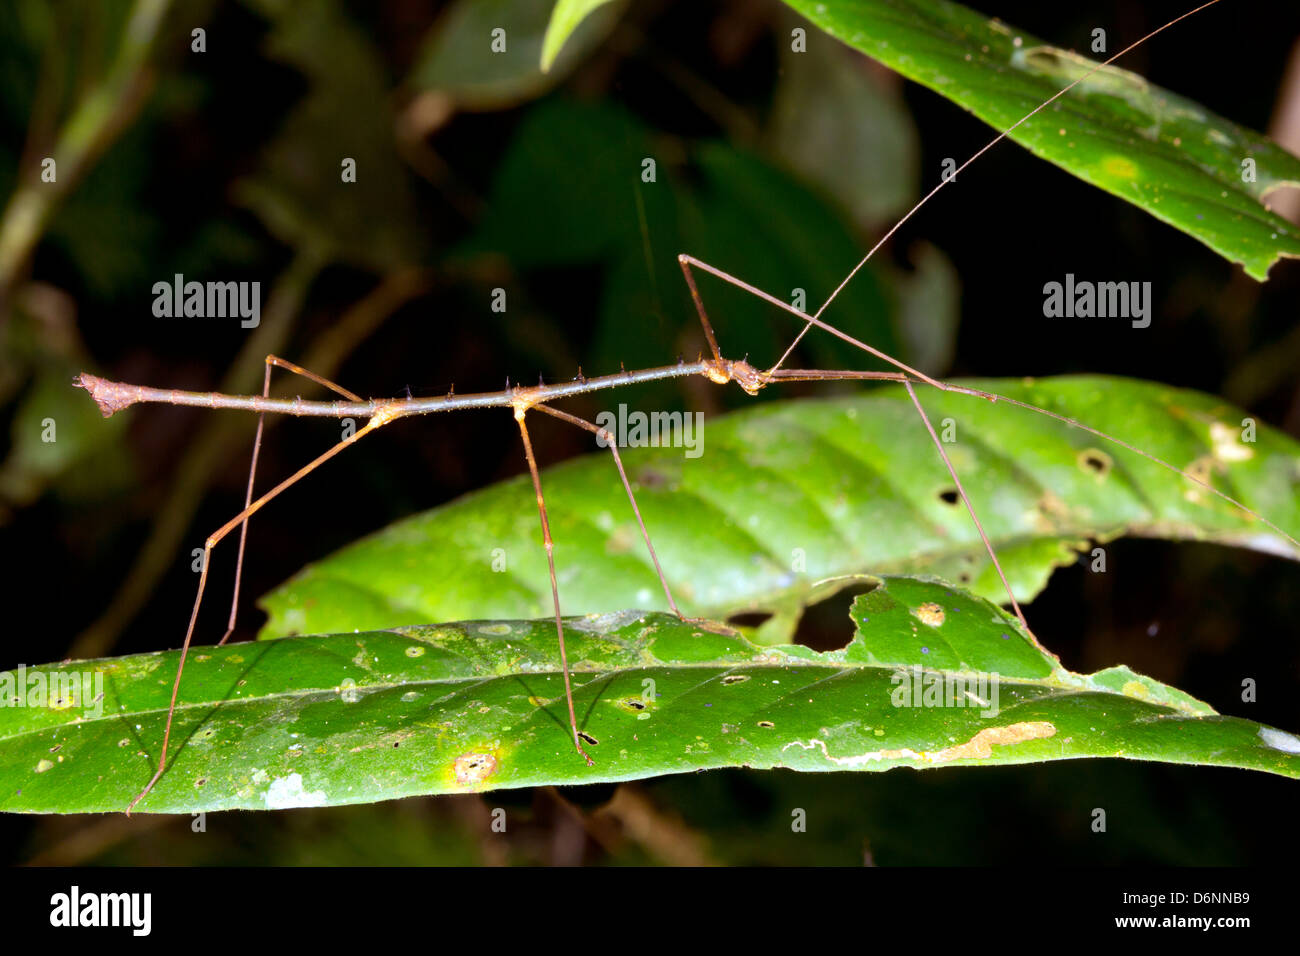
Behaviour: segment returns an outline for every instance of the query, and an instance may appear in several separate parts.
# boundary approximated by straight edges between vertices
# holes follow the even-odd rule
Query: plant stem
[[[8,316],[10,295],[59,203],[80,180],[86,171],[137,113],[149,86],[148,60],[171,0],[137,0],[124,28],[116,59],[106,74],[78,104],[61,128],[50,157],[55,161],[56,178],[50,182],[42,182],[40,166],[31,166],[20,174],[19,182],[0,220],[0,323]]]

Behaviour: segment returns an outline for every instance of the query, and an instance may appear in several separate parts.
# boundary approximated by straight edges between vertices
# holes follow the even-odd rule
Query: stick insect
[[[83,373],[74,383],[88,391],[106,417],[133,404],[148,402],[256,412],[258,416],[243,509],[208,536],[204,543],[197,591],[182,645],[156,770],[126,809],[129,815],[165,773],[171,732],[184,668],[205,592],[210,555],[217,544],[237,530],[239,540],[233,593],[226,631],[218,644],[224,644],[235,630],[248,527],[251,516],[311,472],[369,434],[397,420],[413,416],[475,408],[509,409],[517,425],[535,496],[542,541],[546,556],[572,745],[578,757],[592,765],[575,712],[552,538],[541,478],[528,427],[529,412],[541,413],[589,432],[608,448],[671,612],[684,619],[663,572],[618,449],[618,440],[608,430],[554,406],[565,398],[629,384],[699,376],[719,385],[735,383],[752,396],[770,385],[789,382],[852,381],[886,383],[902,387],[949,474],[1007,595],[1008,602],[1032,641],[1034,636],[975,508],[916,391],[919,385],[1019,407],[1080,429],[1185,478],[1258,521],[1300,549],[1300,542],[1231,496],[1211,486],[1207,481],[1116,436],[1056,412],[991,392],[940,381],[834,326],[822,317],[855,276],[907,221],[956,176],[944,177],[881,237],[813,314],[807,314],[745,280],[685,253],[677,258],[710,352],[698,360],[589,378],[580,375],[572,382],[509,387],[499,392],[416,398],[366,399],[329,380],[276,355],[266,356],[262,394],[246,396],[152,388],[125,384]],[[696,282],[696,270],[727,283],[795,317],[803,325],[775,364],[765,369],[724,357]],[[253,494],[266,414],[365,419],[365,424],[259,496]],[[787,362],[802,339],[815,327],[892,366],[892,371],[785,368]],[[956,169],[961,173],[1021,125],[1096,72],[1176,24],[1219,1],[1210,0],[1155,29],[1086,72],[998,134]],[[279,368],[332,390],[339,398],[333,401],[270,398],[271,370]]]

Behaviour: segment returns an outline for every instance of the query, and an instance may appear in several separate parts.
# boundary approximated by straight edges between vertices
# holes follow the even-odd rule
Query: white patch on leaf
[[[1300,738],[1285,732],[1266,727],[1259,727],[1258,735],[1265,744],[1273,749],[1292,754],[1300,754]]]
[[[320,806],[326,803],[326,794],[323,790],[313,791],[304,791],[302,774],[293,773],[288,776],[275,778],[263,796],[268,809],[283,809],[301,807]]]

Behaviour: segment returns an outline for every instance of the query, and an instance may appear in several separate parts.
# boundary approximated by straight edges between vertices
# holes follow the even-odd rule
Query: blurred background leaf
[[[770,150],[796,172],[847,207],[864,230],[888,226],[919,197],[919,146],[916,129],[903,101],[898,77],[838,44],[813,56],[795,52],[788,43],[779,49],[782,78],[764,135]],[[782,32],[787,33],[799,20],[792,16],[783,18]],[[843,163],[845,156],[863,157],[863,163]]]
[[[415,89],[436,91],[450,98],[458,109],[476,111],[514,107],[553,88],[610,34],[626,3],[583,2],[579,12],[567,9],[576,5],[563,0],[557,7],[557,18],[572,17],[563,38],[548,32],[551,15],[546,3],[535,0],[457,0],[449,5],[426,39],[408,81]]]
[[[253,7],[271,19],[273,27],[267,42],[267,55],[299,70],[310,88],[264,153],[256,173],[236,185],[236,199],[251,206],[278,240],[296,246],[326,243],[330,257],[379,272],[417,262],[427,257],[427,239],[416,215],[405,166],[398,157],[393,138],[395,115],[388,105],[391,83],[377,51],[348,19],[338,0],[302,4],[283,0],[252,0]],[[355,182],[343,181],[343,162],[355,162]]]
[[[543,71],[549,71],[554,64],[558,55],[568,41],[592,13],[609,3],[611,0],[557,0],[549,19],[543,43],[540,64]]]

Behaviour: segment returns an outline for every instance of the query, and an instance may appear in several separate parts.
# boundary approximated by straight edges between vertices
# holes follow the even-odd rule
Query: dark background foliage
[[[0,317],[0,413],[7,442],[0,479],[6,621],[2,666],[178,646],[193,595],[190,549],[241,508],[253,419],[153,406],[104,423],[70,380],[81,369],[154,386],[257,391],[263,346],[369,396],[465,392],[671,362],[705,348],[674,261],[685,250],[781,295],[802,286],[814,307],[952,157],[963,161],[992,134],[953,105],[845,52],[813,29],[802,61],[783,51],[795,18],[775,2],[643,2],[598,25],[546,83],[515,53],[509,70],[491,61],[477,15],[506,26],[546,20],[542,2],[180,3],[164,20],[143,105],[58,209]],[[1293,783],[1248,772],[1092,761],[1035,767],[832,775],[720,772],[614,787],[413,800],[375,806],[212,817],[201,835],[184,819],[0,819],[8,859],[53,862],[463,863],[484,862],[971,863],[1024,861],[1194,864],[1281,861],[1295,854]],[[1139,376],[1223,395],[1293,434],[1300,434],[1296,311],[1300,266],[1281,262],[1262,287],[1185,235],[1003,143],[898,233],[827,318],[938,375],[1009,376],[1096,372]],[[1107,575],[1067,567],[1028,610],[1037,632],[1076,671],[1126,663],[1228,711],[1290,729],[1300,726],[1299,571],[1283,560],[1210,546],[1126,540],[1112,546]],[[253,600],[308,562],[392,521],[523,470],[515,425],[498,411],[402,422],[329,465],[252,522],[238,639],[253,639],[261,616]],[[0,13],[0,187],[7,195],[111,57],[126,5],[14,3]],[[1121,64],[1250,127],[1269,129],[1300,22],[1295,5],[1241,0],[1192,18]],[[1182,2],[1050,4],[1010,0],[979,8],[1062,46],[1084,50],[1096,25],[1119,45],[1183,11]],[[174,275],[263,282],[263,340],[233,322],[154,319],[151,286]],[[1153,326],[1043,319],[1042,285],[1065,275],[1153,282]],[[702,287],[726,353],[771,363],[793,332],[786,317],[712,281]],[[335,422],[277,423],[261,453],[263,478],[286,475],[338,437]],[[751,399],[696,382],[629,389],[618,401],[719,412]],[[218,555],[199,642],[219,637],[234,562]],[[846,601],[811,611],[800,635],[821,644],[847,640]],[[586,435],[556,423],[535,429],[544,464],[590,449]],[[851,351],[814,334],[796,356],[803,366],[871,367]],[[60,422],[57,455],[31,440],[47,414]],[[509,834],[489,832],[490,808],[509,809]],[[338,182],[340,157],[358,159],[358,184]],[[639,186],[641,157],[657,158],[658,182]],[[1259,703],[1239,701],[1242,677],[1259,680]],[[1108,810],[1109,833],[1089,832],[1092,808]],[[188,51],[193,27],[207,29],[207,53]],[[808,810],[808,833],[791,833],[791,809]],[[508,312],[488,309],[494,287],[508,290]],[[265,298],[274,289],[286,306],[276,319]],[[591,418],[597,399],[571,406]]]

